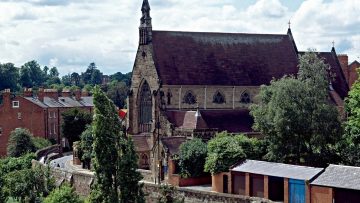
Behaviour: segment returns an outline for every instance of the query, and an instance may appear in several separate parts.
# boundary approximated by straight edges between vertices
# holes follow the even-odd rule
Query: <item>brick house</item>
[[[354,83],[358,78],[357,69],[360,68],[360,63],[357,61],[356,60],[349,64],[349,60],[347,55],[345,54],[340,54],[342,55],[338,55],[338,58],[342,68],[344,74],[347,82],[349,86],[350,89]]]
[[[251,136],[260,135],[252,130],[253,119],[249,114],[249,106],[256,101],[260,86],[269,84],[273,78],[278,78],[298,72],[298,55],[304,53],[298,51],[291,29],[289,28],[286,34],[256,34],[167,31],[156,31],[152,29],[152,20],[150,14],[150,6],[148,0],[143,0],[139,32],[139,44],[134,64],[132,79],[128,100],[128,113],[127,120],[128,134],[135,136],[137,141],[134,145],[149,146],[145,148],[150,151],[149,163],[154,177],[166,177],[162,168],[166,168],[168,160],[164,155],[166,153],[164,148],[159,149],[160,143],[174,136],[181,136],[187,139],[198,137],[208,140],[217,132],[225,130],[232,133],[244,133]],[[321,52],[320,55],[330,67],[335,76],[334,80],[329,84],[329,94],[332,102],[341,108],[349,89],[334,47],[330,52]]]
[[[62,139],[60,125],[61,127],[61,113],[71,108],[79,108],[92,113],[93,105],[93,98],[86,95],[81,95],[81,91],[77,91],[73,96],[70,91],[64,91],[60,96],[56,90],[48,89],[40,89],[37,95],[34,95],[31,89],[25,89],[23,95],[18,95],[11,93],[9,89],[7,89],[2,92],[2,102],[0,105],[0,156],[6,156],[6,150],[10,132],[17,128],[27,128],[35,136],[41,137],[61,143]]]

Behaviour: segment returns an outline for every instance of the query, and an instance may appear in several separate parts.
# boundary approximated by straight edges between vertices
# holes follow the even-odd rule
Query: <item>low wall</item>
[[[178,188],[177,186],[177,191],[173,194],[177,197],[184,198],[185,203],[201,203],[205,202],[210,203],[221,203],[225,202],[230,203],[266,203],[271,201],[259,198],[248,197],[237,195],[219,193],[202,191],[185,188]],[[51,171],[52,174],[55,179],[57,185],[67,182],[71,184],[75,189],[78,194],[85,197],[89,195],[91,190],[91,185],[95,182],[94,174],[88,171],[71,171],[59,168],[52,168]],[[160,196],[160,186],[155,184],[144,181],[144,185],[143,190],[146,195],[146,202],[151,203],[157,203]],[[33,159],[33,166],[39,165],[44,167],[44,165],[37,161]]]
[[[168,180],[171,185],[176,186],[182,187],[189,186],[204,185],[211,184],[212,182],[211,176],[198,177],[188,178],[181,178],[181,176],[177,174],[173,174],[173,176],[172,174],[169,180]]]
[[[40,160],[41,157],[46,157],[47,160],[48,155],[52,154],[53,153],[61,155],[62,153],[62,149],[61,145],[53,145],[48,147],[47,147],[43,149],[41,149],[35,152],[35,153],[37,160]]]
[[[150,182],[154,182],[154,180],[151,170],[149,170],[137,169],[138,173],[139,171],[143,177],[143,181]]]

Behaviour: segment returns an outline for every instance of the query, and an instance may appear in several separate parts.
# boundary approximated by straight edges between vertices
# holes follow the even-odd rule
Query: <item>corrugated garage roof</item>
[[[323,171],[323,168],[318,168],[302,166],[293,165],[278,163],[269,162],[252,160],[247,160],[232,169],[231,170],[231,171],[242,172],[246,172],[256,174],[271,176],[287,178],[293,179],[304,180],[310,180],[322,171]]]

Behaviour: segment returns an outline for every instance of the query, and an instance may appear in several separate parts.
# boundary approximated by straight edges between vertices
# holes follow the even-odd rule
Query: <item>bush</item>
[[[52,144],[49,140],[39,137],[32,137],[31,139],[33,144],[35,148],[35,150],[43,149],[52,145]]]
[[[19,157],[29,152],[33,152],[35,151],[35,147],[32,141],[32,134],[26,129],[18,128],[11,132],[7,148],[7,152],[8,156],[13,157]]]
[[[44,199],[44,203],[82,203],[84,202],[75,192],[73,188],[66,184],[64,185],[63,185],[59,188],[56,189],[51,192],[49,196]]]
[[[235,138],[235,137],[230,135],[226,132],[222,132],[217,134],[215,138],[214,138],[208,142],[208,151],[205,166],[205,171],[214,174],[228,171],[230,166],[231,166],[237,162],[246,158],[244,151]]]
[[[244,135],[237,135],[236,134],[235,139],[242,148],[245,154],[247,159],[262,160],[263,158],[266,154],[267,153],[266,148],[266,144],[264,140],[260,140],[256,138],[250,138]]]
[[[202,140],[198,138],[194,138],[194,139],[188,141],[184,143],[180,146],[179,158],[178,161],[180,169],[180,175],[183,177],[197,177],[203,175],[204,171],[204,167],[207,154],[207,145]]]

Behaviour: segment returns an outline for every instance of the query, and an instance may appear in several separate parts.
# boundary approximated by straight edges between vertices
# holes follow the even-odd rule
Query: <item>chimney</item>
[[[63,96],[61,97],[71,97],[71,91],[67,89],[65,89],[63,90],[61,95]]]
[[[2,96],[3,94],[3,101],[2,103],[5,109],[9,109],[11,106],[11,91],[10,89],[6,89],[4,90]]]
[[[82,90],[81,95],[83,97],[88,97],[89,96],[89,92],[85,90]]]
[[[340,54],[339,56],[338,54],[338,59],[340,63],[342,70],[345,76],[347,82],[349,83],[349,71],[348,60],[348,56],[345,54]]]
[[[45,97],[48,97],[53,99],[58,100],[58,93],[56,89],[45,89],[44,92]]]
[[[75,90],[75,99],[78,101],[82,100],[81,99],[81,90]]]
[[[24,97],[32,97],[33,95],[32,88],[24,88],[24,94],[23,92]]]
[[[44,100],[45,95],[44,90],[43,88],[39,88],[37,95],[39,101],[43,102]]]

